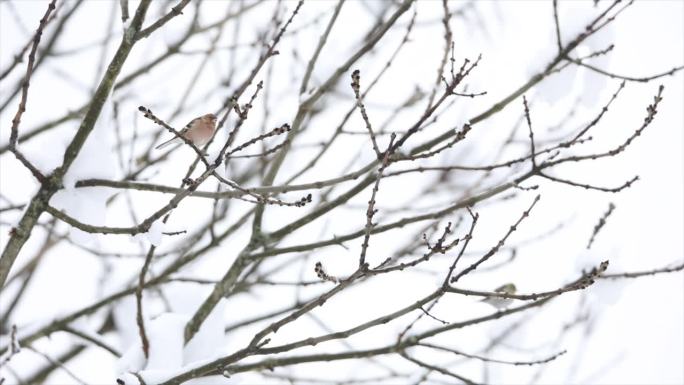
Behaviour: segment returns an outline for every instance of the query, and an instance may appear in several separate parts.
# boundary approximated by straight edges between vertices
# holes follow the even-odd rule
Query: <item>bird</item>
[[[510,298],[494,297],[489,297],[484,299],[480,301],[486,303],[498,309],[503,309],[510,305],[515,299]],[[498,293],[514,295],[517,291],[516,285],[512,283],[508,283],[501,286],[494,290],[494,292]]]
[[[209,113],[191,120],[179,133],[185,138],[192,142],[194,145],[199,146],[206,144],[212,137],[216,128],[217,117],[213,114]],[[173,144],[182,142],[182,138],[175,137],[166,141],[155,147],[155,149],[161,149]]]

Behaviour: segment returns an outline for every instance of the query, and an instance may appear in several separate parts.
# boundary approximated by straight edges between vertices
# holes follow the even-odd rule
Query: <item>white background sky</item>
[[[580,268],[610,258],[612,272],[647,270],[684,259],[684,168],[684,77],[680,74],[646,83],[630,83],[594,132],[595,140],[586,150],[612,148],[638,128],[660,83],[665,85],[664,98],[654,123],[619,158],[560,168],[557,175],[606,186],[618,186],[637,173],[642,180],[618,195],[589,192],[536,179],[543,200],[511,240],[517,244],[565,222],[563,230],[519,249],[519,260],[505,269],[464,279],[462,285],[484,291],[513,280],[523,293],[551,289],[576,276]],[[538,357],[550,352],[568,348],[568,355],[549,364],[539,379],[540,383],[684,384],[684,276],[681,272],[620,283],[601,283],[585,297],[596,320],[590,336],[583,340],[584,329],[574,331],[553,346],[559,328],[574,315],[580,294],[569,294],[552,305],[492,355],[509,358]],[[486,90],[488,95],[456,104],[450,118],[432,133],[462,123],[513,91],[545,65],[555,53],[551,2],[540,1],[486,1],[452,23],[457,58],[484,56],[471,78],[471,91]],[[684,1],[648,1],[632,5],[604,32],[590,39],[578,52],[585,53],[616,44],[610,58],[595,62],[605,69],[622,75],[647,76],[684,64]],[[109,282],[100,287],[101,261],[65,244],[49,253],[14,318],[18,325],[36,324],[86,305],[139,271],[140,261],[115,261]],[[416,85],[426,90],[433,81],[443,45],[440,1],[426,1],[418,3],[418,22],[411,41],[368,100],[367,106],[378,122],[414,91]],[[101,52],[99,48],[52,59],[32,80],[29,102],[20,130],[26,130],[83,104],[92,89]],[[572,69],[548,79],[527,93],[538,138],[553,138],[546,128],[558,123],[578,97],[582,101],[569,126],[575,126],[596,114],[620,83],[580,69]],[[356,289],[315,312],[336,331],[402,306],[434,287],[435,277],[393,278]],[[134,120],[143,136],[154,130],[135,110],[136,105],[148,105],[162,117],[173,109],[200,59],[183,56],[155,69],[132,88],[113,96],[122,103],[122,120],[132,125]],[[305,65],[289,58],[293,48],[307,61],[329,15],[314,27],[283,41],[274,71],[283,71],[274,83],[269,126],[291,120],[296,109],[297,95],[289,86],[299,84]],[[342,11],[314,75],[314,82],[325,78],[347,56],[371,20],[358,2],[349,2]],[[15,1],[13,11],[6,2],[0,3],[0,69],[4,69],[36,25],[46,6],[44,1]],[[445,159],[468,165],[487,161],[492,144],[501,143],[523,109],[517,100],[499,114],[480,125],[471,133],[469,151],[456,151]],[[98,41],[105,34],[111,2],[90,0],[78,12],[56,48],[64,51]],[[476,208],[482,219],[471,250],[487,250],[527,206],[533,195],[523,194],[516,200]],[[60,199],[77,216],[94,224],[131,225],[124,205],[104,208],[107,191],[77,192]],[[118,177],[119,169],[100,166],[117,164],[110,149],[114,138],[103,122],[89,140],[79,160],[77,177]],[[57,165],[77,123],[71,122],[20,147],[45,171]],[[230,52],[224,52],[209,64],[190,99],[193,107],[177,118],[177,127],[196,115],[215,110],[225,94],[204,96],[225,68]],[[37,188],[28,173],[7,153],[0,158],[0,189],[15,203],[23,203]],[[90,383],[111,383],[118,370],[114,359],[95,348],[66,366]],[[123,76],[159,53],[184,30],[189,12],[135,48],[123,71]],[[386,182],[379,192],[380,211],[414,202],[417,207],[429,206],[429,202],[411,201],[408,189],[430,180],[422,176]],[[560,17],[565,43],[598,12],[590,1],[561,1]],[[225,323],[263,312],[270,304],[292,300],[289,292],[267,297],[243,297],[222,315]],[[513,319],[444,335],[465,350],[475,351]],[[455,321],[491,311],[468,299],[444,299],[434,311],[440,317]],[[348,261],[357,259],[359,242],[350,242],[349,249],[329,248],[318,256],[334,275],[343,275],[353,270]],[[405,32],[399,27],[384,39],[377,52],[357,63],[363,74],[376,74]],[[300,374],[337,376],[373,371],[358,363],[340,362],[287,369]],[[303,183],[336,175],[359,146],[334,152],[319,169],[298,180]],[[526,384],[537,369],[503,367],[489,373],[491,382]],[[363,210],[349,211],[331,223],[321,223],[322,232],[329,235],[358,228]],[[183,166],[145,175],[154,183],[175,185],[191,154],[181,152],[173,161]],[[192,201],[181,204],[170,230],[190,227],[196,221],[191,214],[208,207],[206,202]],[[268,12],[250,12],[243,21],[242,39],[249,41],[268,24],[271,5]],[[403,326],[389,326],[386,330],[372,330],[351,340],[357,348],[379,345]],[[193,269],[193,274],[211,279],[221,275],[230,260],[215,255]],[[297,27],[335,5],[330,1],[307,1],[292,27]],[[590,252],[585,250],[586,240],[610,201],[617,207]],[[336,97],[325,104],[332,111],[321,119],[333,119],[348,111],[350,90],[340,86],[346,97]],[[138,250],[138,244],[118,237],[101,237],[93,241],[105,249]],[[154,194],[136,195],[136,208],[142,218],[160,204]],[[206,288],[176,288],[179,302],[190,300],[190,308],[206,295]],[[276,336],[273,342],[283,342],[308,333],[316,325],[310,321]],[[16,100],[0,115],[0,142],[6,143]],[[202,24],[219,17],[227,5],[205,0]],[[60,352],[68,338],[57,333],[51,340],[42,340],[35,346],[50,352]],[[24,352],[11,362],[24,371],[40,362],[39,356]],[[0,247],[7,243],[8,224],[17,221],[17,213],[1,213]],[[38,245],[43,231],[37,230],[15,265],[22,266]],[[371,251],[396,246],[397,234],[372,238]],[[109,339],[125,351],[136,337],[133,328]],[[241,80],[251,68],[254,54],[239,50],[237,62],[246,61],[237,79]],[[17,71],[0,84],[0,100],[4,100],[21,71]],[[273,210],[269,227],[290,219],[287,209]],[[232,352],[249,334],[230,338],[222,348]],[[240,249],[247,235],[245,231],[222,250]],[[70,383],[74,380],[57,370],[50,383]],[[463,373],[479,379],[480,364],[467,366]],[[209,38],[193,39],[187,48],[205,48]],[[356,167],[365,164],[373,154],[362,150]],[[286,164],[283,180],[298,168]],[[287,244],[306,239],[307,234],[296,234]],[[118,34],[110,45],[107,63],[118,42]],[[232,381],[251,382],[255,377],[237,376]],[[344,349],[333,343],[324,347],[331,352]],[[525,135],[519,135],[521,151],[526,151]],[[328,135],[308,135],[309,143]],[[294,279],[296,268],[280,277]],[[388,363],[406,365],[402,360],[387,358]],[[408,22],[411,10],[402,17],[400,26]],[[359,118],[351,129],[364,129]],[[221,39],[229,45],[232,31]],[[367,194],[354,201],[362,206]],[[315,121],[325,133],[325,121]],[[465,3],[449,3],[455,10]],[[117,16],[114,31],[121,31]],[[158,15],[154,5],[150,17]]]

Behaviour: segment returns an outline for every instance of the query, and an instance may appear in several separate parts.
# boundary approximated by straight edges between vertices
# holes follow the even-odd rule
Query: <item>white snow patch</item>
[[[126,372],[136,372],[149,384],[161,383],[179,374],[212,361],[221,355],[217,350],[222,346],[224,341],[222,316],[224,312],[225,303],[223,299],[210,314],[193,339],[184,348],[184,329],[190,315],[182,313],[164,313],[152,320],[145,321],[146,331],[149,342],[149,356],[146,363],[144,357],[139,337],[134,341],[126,352],[117,363],[117,372],[122,373],[119,377],[128,383],[124,377],[128,378]],[[205,377],[198,379],[202,384],[225,383],[226,379],[221,376],[213,376],[209,379]],[[133,375],[134,380],[131,384],[137,384],[138,380]]]
[[[164,286],[164,291],[168,299],[172,311],[185,314],[192,315],[197,310],[200,301],[210,294],[210,288],[201,287],[205,285],[190,284],[181,282],[170,282]],[[185,274],[182,276],[193,276],[191,275]]]
[[[597,304],[608,305],[615,305],[621,297],[625,289],[629,284],[628,280],[616,280],[600,279],[592,285],[592,289],[590,292],[591,302],[596,302]]]
[[[240,382],[231,377],[229,381],[226,377],[222,376],[214,375],[216,376],[208,376],[199,378],[195,378],[188,381],[184,382],[184,385],[224,385],[228,383],[232,385],[240,384]]]
[[[57,191],[50,201],[50,205],[85,224],[97,226],[104,226],[106,219],[106,203],[111,194],[110,189],[95,187],[71,189],[64,189]],[[88,233],[76,228],[72,227],[70,233],[73,240],[86,245],[97,242],[97,235]]]
[[[187,316],[175,313],[165,313],[150,322],[146,322],[146,330],[149,341],[149,356],[145,370],[163,370],[174,369],[182,366],[183,362],[184,328],[187,321]]]
[[[147,369],[138,373],[144,380],[146,384],[157,384],[162,383],[171,378],[175,376],[176,371],[171,369]]]
[[[149,230],[144,233],[137,234],[132,238],[136,241],[146,241],[150,244],[156,247],[160,246],[162,242],[163,233],[166,226],[161,220],[157,220],[151,225]]]
[[[116,371],[119,373],[123,373],[118,377],[123,379],[126,384],[137,384],[138,380],[133,376],[134,380],[130,382],[123,378],[130,372],[138,372],[143,368],[145,361],[141,345],[139,342],[131,345],[129,348],[116,363]]]
[[[187,364],[200,360],[207,359],[215,356],[217,352],[225,346],[224,339],[224,321],[223,316],[226,303],[222,298],[209,315],[193,338],[187,344],[184,351],[184,363]]]
[[[117,378],[121,380],[124,384],[129,385],[134,385],[139,384],[139,380],[131,373],[127,372],[123,373],[121,373]]]
[[[145,329],[149,343],[149,356],[146,362],[144,356],[140,339],[135,340],[117,363],[117,369],[118,373],[133,372],[138,372],[149,384],[162,382],[169,378],[183,366],[183,348],[184,342],[183,333],[188,317],[184,315],[175,313],[164,313],[152,320],[145,320]],[[137,378],[134,383],[138,383]]]
[[[136,308],[136,304],[134,296],[127,296],[117,301],[114,307],[113,314],[114,321],[122,350],[129,345],[134,344],[139,337],[135,320]]]
[[[585,290],[588,296],[589,302],[594,307],[602,307],[606,305],[613,305],[619,300],[625,287],[630,284],[626,280],[596,279],[594,284],[592,284],[589,290]],[[580,274],[588,272],[599,265],[600,256],[606,254],[595,251],[591,251],[577,257],[575,266],[576,274]],[[608,267],[606,273],[624,271],[625,261],[618,258],[612,258]]]
[[[96,124],[73,163],[64,176],[63,181],[64,189],[58,191],[50,201],[51,205],[83,223],[98,226],[104,226],[106,219],[106,202],[112,194],[111,189],[98,187],[74,188],[78,180],[93,178],[112,179],[118,178],[115,155],[112,150],[113,144],[111,124],[112,124],[113,108],[111,102],[107,102]],[[73,240],[80,243],[89,244],[98,240],[95,236],[74,228],[71,233]]]
[[[153,223],[150,228],[146,235],[147,240],[153,245],[157,247],[161,245],[162,238],[162,234],[165,227],[165,224],[161,221],[158,220]]]
[[[562,101],[569,102],[576,99],[581,95],[580,102],[583,106],[591,107],[600,102],[605,91],[608,80],[606,76],[598,76],[589,70],[574,65],[570,65],[559,73],[553,74],[538,85],[535,94],[539,95],[541,99],[553,105]],[[561,19],[562,44],[566,45],[584,31],[586,24],[594,17],[588,8],[573,7],[566,12]],[[605,49],[616,40],[613,24],[609,24],[599,33],[592,36],[577,47],[576,52],[580,57]],[[539,71],[538,63],[547,61],[558,53],[555,45],[544,42],[533,59],[529,61],[528,73],[533,74]],[[611,54],[591,58],[587,63],[603,69],[610,70]]]
[[[117,179],[118,175],[118,169],[115,153],[113,149],[115,142],[113,136],[113,104],[111,98],[104,106],[102,111],[93,129],[76,158],[67,172],[64,177],[63,183],[66,189],[73,189],[78,180],[93,178],[110,179]]]

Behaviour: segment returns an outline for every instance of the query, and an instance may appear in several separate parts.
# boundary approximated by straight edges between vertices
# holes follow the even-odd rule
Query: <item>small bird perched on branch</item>
[[[480,301],[491,305],[498,309],[503,309],[510,305],[514,301],[512,298],[492,297],[488,297]],[[513,295],[518,291],[514,283],[509,283],[504,285],[503,285],[494,290],[494,292],[499,293]]]
[[[180,132],[181,135],[197,146],[201,146],[207,143],[213,135],[216,128],[217,117],[213,114],[210,113],[194,119],[187,124]],[[181,138],[175,137],[159,145],[154,149],[161,149],[173,144],[182,142]]]

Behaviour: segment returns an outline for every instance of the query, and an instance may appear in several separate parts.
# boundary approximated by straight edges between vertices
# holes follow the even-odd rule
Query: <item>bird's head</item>
[[[508,294],[515,294],[517,290],[516,286],[512,283],[508,283],[508,284],[503,285],[495,290],[497,292]]]
[[[215,125],[217,121],[217,116],[215,115],[210,113],[203,116],[202,115],[202,119],[206,122],[210,123],[213,125]]]

